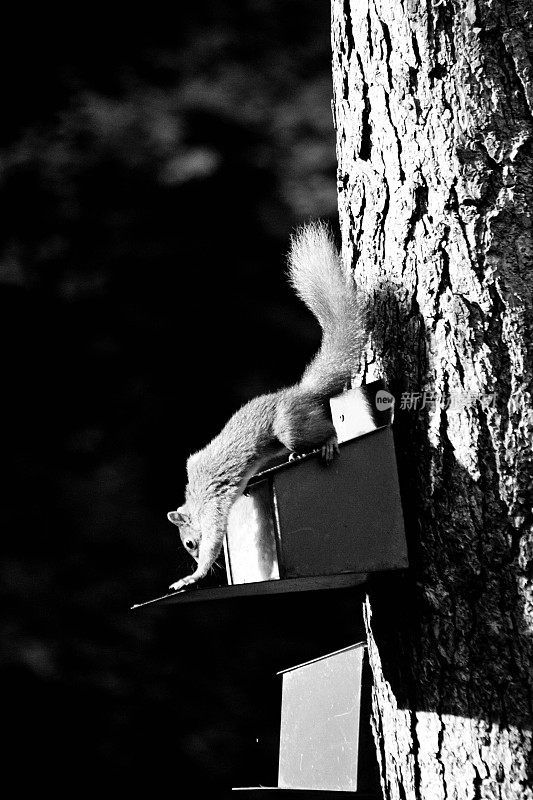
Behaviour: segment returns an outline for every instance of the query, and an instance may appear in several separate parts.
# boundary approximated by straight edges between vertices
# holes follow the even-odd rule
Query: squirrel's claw
[[[336,455],[340,454],[337,437],[334,433],[321,447],[311,451],[313,453],[320,452],[322,460],[327,464],[331,463]],[[304,452],[292,452],[288,459],[289,463],[300,459],[305,456],[311,454]]]
[[[336,454],[340,454],[337,437],[336,435],[332,435],[324,444],[321,449],[321,455],[323,460],[326,464],[330,464],[333,460]]]
[[[176,591],[184,590],[186,586],[196,583],[197,578],[191,575],[177,581],[169,586],[169,589]]]
[[[196,583],[207,575],[210,564],[207,561],[197,568],[192,574],[188,575],[172,584],[168,587],[172,590],[177,591],[185,589],[186,587]]]

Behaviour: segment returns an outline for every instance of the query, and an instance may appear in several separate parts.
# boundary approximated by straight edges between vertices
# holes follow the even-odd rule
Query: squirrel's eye
[[[192,550],[195,548],[195,544],[192,540],[188,539],[185,542],[185,547],[190,550]]]

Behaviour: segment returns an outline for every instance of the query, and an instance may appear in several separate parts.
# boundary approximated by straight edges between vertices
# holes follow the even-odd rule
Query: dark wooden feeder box
[[[278,779],[278,787],[251,787],[239,789],[237,797],[262,797],[269,794],[319,798],[324,797],[334,798],[345,792],[355,798],[380,798],[376,757],[370,734],[368,696],[362,704],[363,689],[369,689],[369,676],[365,675],[363,687],[363,670],[365,655],[365,643],[360,643],[280,672],[283,681],[282,695]]]
[[[175,592],[148,602],[164,603],[357,585],[365,581],[370,573],[408,567],[407,554],[391,424],[392,412],[391,397],[380,381],[350,390],[330,400],[332,418],[340,444],[340,453],[329,466],[324,465],[316,452],[266,470],[251,479],[244,494],[235,503],[231,512],[224,546],[228,586]]]

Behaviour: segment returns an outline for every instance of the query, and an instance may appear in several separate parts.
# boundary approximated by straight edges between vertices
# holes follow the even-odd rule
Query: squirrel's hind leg
[[[304,398],[300,395],[293,396],[288,395],[279,404],[277,409],[273,427],[274,434],[282,444],[292,452],[291,461],[298,456],[294,454],[301,454],[320,448],[322,457],[326,464],[330,463],[339,451],[336,432],[330,417],[322,402],[318,402],[313,398]]]

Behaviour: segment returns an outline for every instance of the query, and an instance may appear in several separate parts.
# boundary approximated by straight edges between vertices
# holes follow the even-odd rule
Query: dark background
[[[323,0],[198,2],[174,6],[171,19],[149,12],[128,27],[97,15],[92,20],[20,20],[4,27],[2,62],[0,314],[3,346],[4,441],[2,599],[2,715],[9,746],[4,768],[24,787],[35,781],[42,787],[82,791],[92,785],[150,792],[159,787],[178,795],[209,787],[211,797],[222,796],[231,785],[275,784],[280,685],[274,671],[357,641],[353,596],[343,592],[235,601],[131,612],[129,605],[158,595],[191,568],[165,513],[182,502],[185,458],[216,435],[231,413],[252,396],[295,381],[320,341],[318,326],[286,286],[283,273],[290,232],[308,218],[336,219],[335,146],[330,106],[331,90],[329,4]]]

